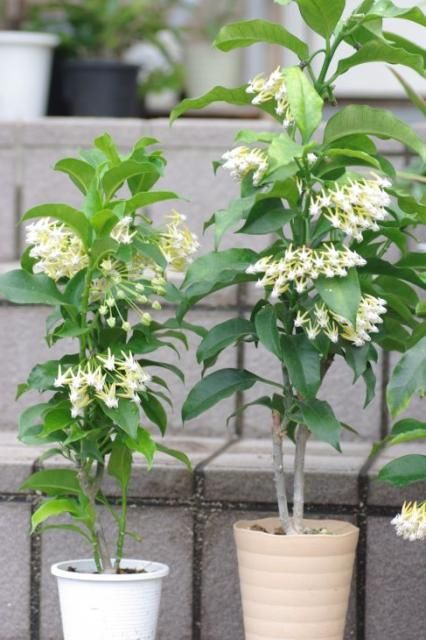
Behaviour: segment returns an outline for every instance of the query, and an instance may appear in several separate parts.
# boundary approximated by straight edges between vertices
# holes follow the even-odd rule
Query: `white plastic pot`
[[[190,98],[198,97],[210,91],[214,86],[219,85],[226,87],[233,88],[241,84],[241,52],[239,51],[224,53],[218,50],[214,49],[210,42],[200,41],[187,41],[184,47],[184,61],[186,72],[186,78],[185,85],[187,96]],[[220,105],[215,105],[215,109],[221,109]]]
[[[94,560],[86,559],[58,563],[51,567],[51,572],[57,578],[60,602],[64,640],[155,640],[161,594],[162,580],[169,572],[168,566],[160,563],[138,560],[124,559],[121,564],[122,568],[145,569],[146,573],[122,574],[96,574]]]
[[[59,41],[57,36],[50,34],[26,32],[0,31],[0,119],[7,120],[17,120],[38,118],[46,114],[53,50]]]

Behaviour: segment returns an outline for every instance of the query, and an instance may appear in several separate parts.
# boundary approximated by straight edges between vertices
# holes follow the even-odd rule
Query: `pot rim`
[[[284,540],[307,539],[305,540],[318,539],[342,538],[352,536],[359,531],[359,528],[351,523],[344,520],[330,519],[308,519],[304,518],[304,523],[311,525],[311,523],[324,525],[328,524],[339,523],[339,529],[342,525],[346,525],[347,531],[330,534],[293,534],[290,536],[279,536]],[[233,527],[234,531],[244,531],[247,535],[267,536],[271,536],[271,534],[267,532],[252,530],[248,527],[252,525],[266,521],[279,520],[278,517],[271,517],[269,518],[261,518],[250,520],[240,520],[234,523]]]
[[[162,563],[145,560],[123,558],[122,565],[126,567],[151,568],[147,573],[129,574],[99,574],[80,572],[72,572],[67,570],[69,566],[77,566],[82,563],[86,564],[91,563],[94,567],[94,560],[91,558],[84,558],[75,560],[63,561],[51,565],[51,574],[59,578],[69,580],[89,582],[110,582],[114,583],[121,582],[136,582],[160,579],[168,575],[170,570],[168,565]]]
[[[55,47],[59,44],[60,40],[58,36],[54,34],[41,32],[21,31],[8,31],[0,30],[0,44],[13,45],[18,45],[22,44],[27,45],[44,46]]]

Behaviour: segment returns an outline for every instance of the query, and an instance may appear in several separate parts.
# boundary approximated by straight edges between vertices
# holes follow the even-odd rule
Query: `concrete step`
[[[129,527],[143,536],[142,545],[129,540],[127,554],[170,563],[171,573],[165,584],[158,640],[243,640],[236,558],[232,537],[232,522],[272,514],[276,512],[271,466],[270,442],[264,439],[231,441],[193,437],[169,439],[168,445],[185,450],[194,462],[194,475],[160,454],[157,463],[149,473],[141,460],[136,463],[130,489]],[[405,491],[397,491],[375,481],[376,470],[392,456],[410,452],[412,447],[404,445],[388,452],[367,466],[370,444],[345,443],[341,456],[320,443],[311,442],[307,459],[307,511],[310,515],[349,519],[361,527],[359,555],[345,640],[355,640],[358,625],[366,624],[366,639],[371,640],[416,640],[422,636],[421,610],[423,595],[420,585],[424,558],[422,543],[407,543],[397,538],[389,521],[399,510],[402,499],[422,499],[425,486],[418,484]],[[37,498],[17,488],[34,466],[42,450],[20,446],[13,431],[3,431],[0,435],[0,563],[7,578],[8,588],[0,590],[1,640],[30,640],[40,624],[40,640],[58,640],[61,636],[56,586],[48,568],[53,562],[91,555],[90,551],[67,532],[47,532],[30,540],[29,523]],[[117,495],[117,488],[109,482],[107,490],[113,500]],[[286,447],[286,458],[290,469],[293,455],[292,447]],[[292,478],[289,472],[288,482],[291,488]]]

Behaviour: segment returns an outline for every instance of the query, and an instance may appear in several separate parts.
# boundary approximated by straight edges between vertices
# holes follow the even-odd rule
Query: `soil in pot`
[[[115,60],[67,60],[62,63],[63,96],[70,116],[102,117],[136,117],[138,113],[137,81],[139,66]]]

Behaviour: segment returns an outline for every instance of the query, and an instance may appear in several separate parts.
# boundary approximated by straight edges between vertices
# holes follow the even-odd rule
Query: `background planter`
[[[187,97],[192,98],[201,96],[211,90],[213,86],[219,85],[227,87],[233,87],[241,85],[241,67],[242,57],[240,51],[234,51],[226,54],[218,50],[214,49],[210,42],[206,42],[202,41],[189,41],[185,43],[184,50],[184,61],[186,72],[185,86]],[[230,110],[229,105],[214,105],[214,110]]]
[[[93,559],[63,562],[53,565],[50,572],[57,578],[64,636],[64,640],[134,640],[155,640],[161,593],[162,579],[168,575],[169,569],[166,564],[137,560],[123,560],[121,566],[125,568],[140,569],[145,568],[147,573],[133,574],[94,574],[95,568]],[[68,567],[76,568],[76,572],[68,572]]]
[[[0,119],[11,120],[31,119],[43,116],[46,112],[53,50],[58,43],[58,38],[54,35],[50,34],[26,32],[0,31]]]
[[[134,117],[138,115],[137,78],[140,66],[113,60],[95,60],[65,60],[62,65],[63,97],[70,115],[75,116],[118,117]]]
[[[267,518],[263,520],[238,522],[233,526],[237,547],[246,640],[281,640],[286,637],[295,640],[343,640],[358,534],[358,529],[349,523],[331,520],[305,520],[306,526],[315,527],[324,527],[332,531],[334,535],[275,536],[249,529],[255,523],[272,532],[280,526],[278,518]]]

